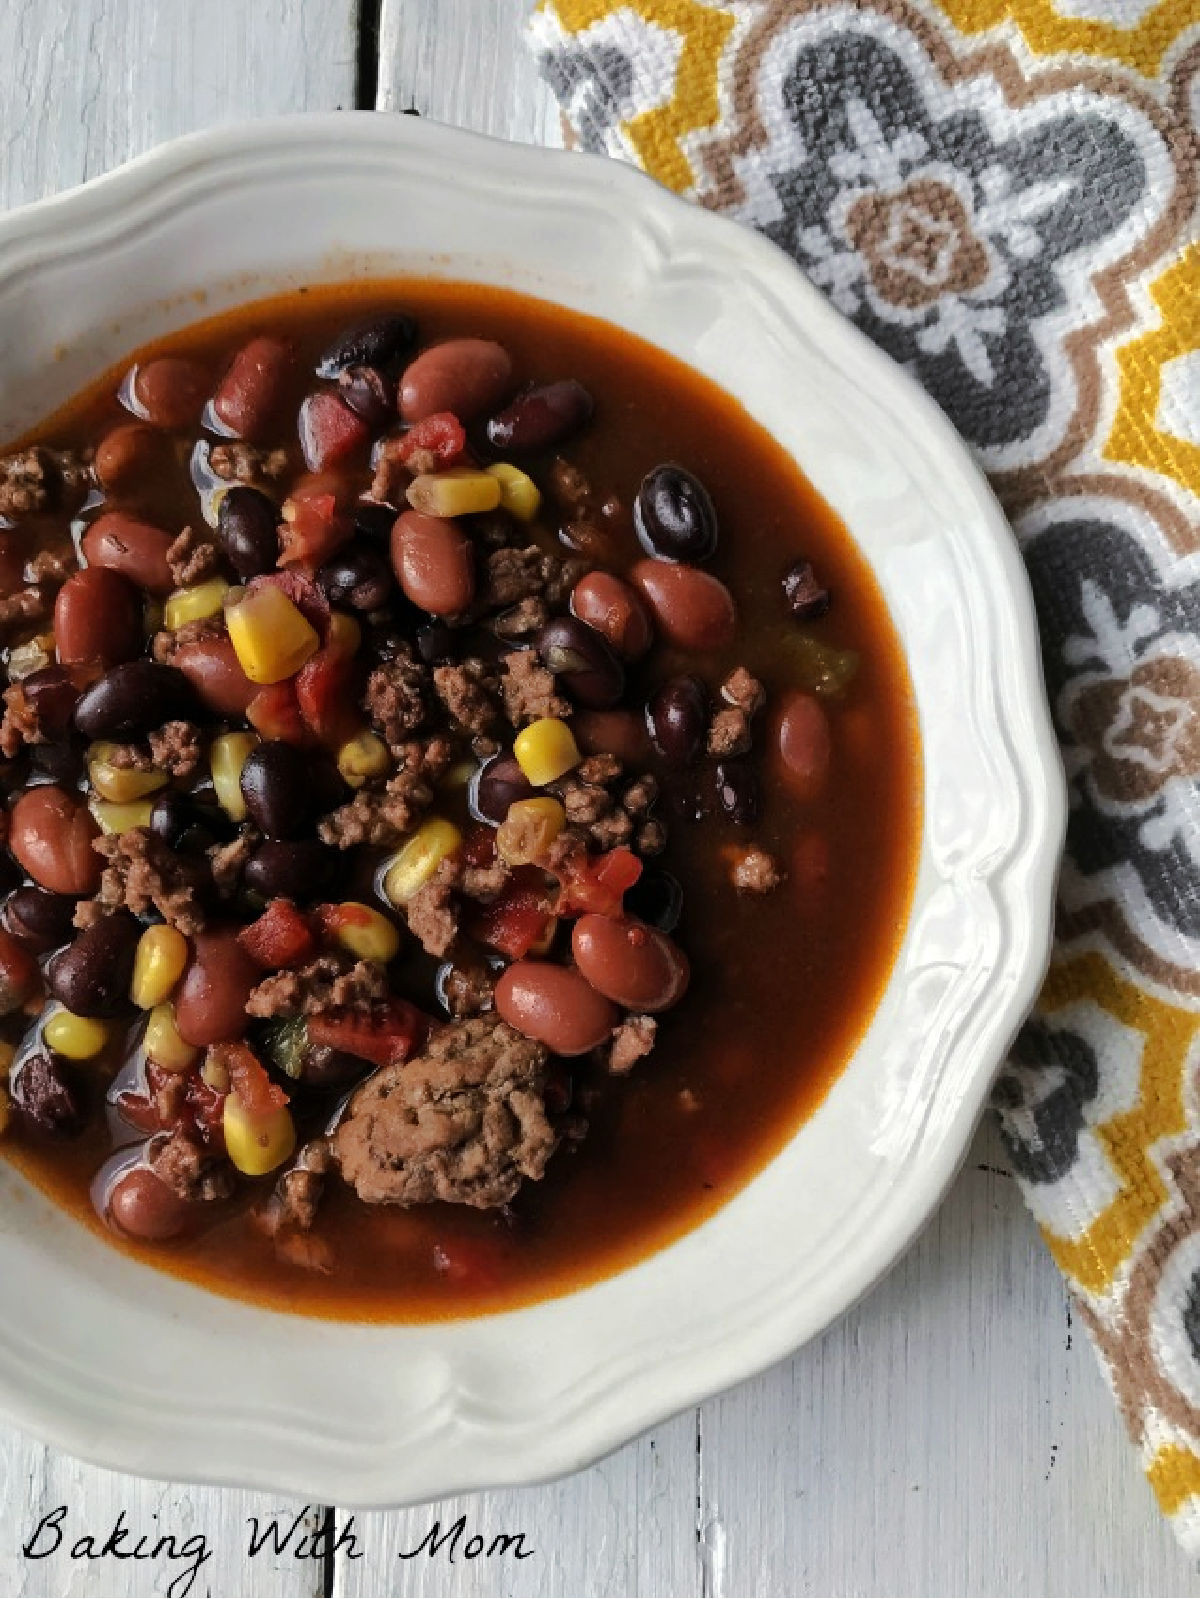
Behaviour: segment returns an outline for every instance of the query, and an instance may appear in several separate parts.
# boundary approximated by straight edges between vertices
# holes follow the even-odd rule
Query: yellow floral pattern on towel
[[[636,162],[673,189],[758,228],[782,246],[836,305],[924,384],[955,422],[1003,499],[1026,557],[1038,605],[1047,681],[1068,771],[1072,805],[1054,964],[1039,1006],[997,1088],[996,1105],[1013,1165],[1053,1255],[1074,1289],[1153,1487],[1187,1547],[1200,1555],[1200,221],[1200,11],[1195,0],[544,0],[530,19],[530,39],[576,139],[586,147]]]

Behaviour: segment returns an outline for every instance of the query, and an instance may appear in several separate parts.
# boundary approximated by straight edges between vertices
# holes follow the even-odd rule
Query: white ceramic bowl
[[[718,381],[785,445],[849,526],[878,576],[903,639],[917,697],[924,754],[925,820],[916,900],[896,968],[868,1033],[820,1109],[758,1178],[704,1226],[628,1271],[568,1297],[494,1317],[420,1326],[343,1325],[271,1313],[205,1293],[108,1250],[0,1163],[0,1406],[22,1427],[95,1462],[156,1476],[245,1484],[339,1504],[384,1505],[547,1477],[577,1467],[667,1415],[769,1365],[818,1332],[882,1276],[928,1218],[959,1166],[1003,1053],[1035,995],[1048,957],[1053,883],[1066,812],[1059,760],[1045,705],[1032,603],[1014,541],[986,485],[934,403],[813,291],[785,256],[750,232],[679,201],[628,168],[604,160],[493,142],[410,119],[366,113],[299,117],[183,139],[72,192],[0,219],[0,438],[32,423],[135,344],[229,305],[302,282],[412,270],[512,286],[606,318],[660,345]]]

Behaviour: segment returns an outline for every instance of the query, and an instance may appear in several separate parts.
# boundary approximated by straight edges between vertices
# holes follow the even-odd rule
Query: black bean
[[[230,840],[236,826],[216,803],[205,804],[194,795],[168,791],[155,798],[150,815],[150,830],[172,850],[198,856],[213,845]]]
[[[415,631],[415,643],[418,656],[428,666],[444,664],[457,660],[459,653],[459,640],[454,630],[439,621],[425,622]]]
[[[78,1015],[89,1017],[109,1017],[129,1005],[128,995],[136,947],[142,928],[128,912],[118,911],[100,918],[77,936],[73,942],[53,957],[47,969],[47,980],[51,993],[69,1010]]]
[[[668,679],[653,695],[647,707],[647,724],[653,744],[669,765],[680,767],[689,765],[698,759],[705,744],[709,713],[709,696],[705,684],[695,676],[685,675]]]
[[[72,897],[53,893],[35,886],[28,886],[14,890],[5,904],[2,919],[5,928],[34,952],[40,954],[61,947],[71,939],[74,932],[73,919],[76,902]]]
[[[40,1049],[25,1057],[13,1073],[9,1083],[9,1091],[13,1105],[22,1123],[30,1129],[50,1138],[74,1138],[83,1131],[87,1120],[87,1102],[80,1074],[62,1058]]]
[[[375,545],[352,542],[317,572],[316,582],[333,606],[344,606],[363,612],[378,611],[387,604],[395,585],[394,573],[391,563]]]
[[[24,880],[24,873],[9,853],[0,851],[0,895],[8,894],[15,890]]]
[[[389,541],[397,516],[396,510],[390,506],[380,503],[368,501],[358,501],[354,507],[354,535],[385,543]]]
[[[315,840],[292,841],[269,841],[261,845],[247,863],[243,875],[243,885],[266,900],[277,897],[289,898],[299,903],[308,903],[325,895],[333,880],[338,864],[337,852]]]
[[[624,667],[601,634],[578,619],[570,615],[553,618],[535,635],[534,644],[545,665],[554,672],[571,698],[583,706],[594,709],[610,708],[619,701],[624,690]]]
[[[717,514],[707,491],[695,476],[682,467],[669,463],[655,468],[643,479],[634,503],[633,514],[635,530],[640,543],[649,555],[667,560],[691,563],[703,562],[714,554],[718,540]]]
[[[344,369],[339,376],[339,393],[344,403],[362,419],[374,431],[380,430],[395,414],[396,392],[394,383],[390,383],[378,368],[365,365],[357,365]]]
[[[189,719],[196,707],[195,695],[187,678],[176,668],[144,658],[115,666],[82,695],[75,708],[74,718],[77,729],[88,739],[132,739],[175,718]]]
[[[36,713],[40,732],[49,739],[65,736],[70,729],[72,713],[79,697],[79,691],[61,666],[48,666],[20,680],[20,688]]]
[[[32,746],[29,751],[30,762],[35,770],[61,786],[69,788],[75,786],[83,776],[86,764],[86,746],[84,741],[74,737]]]
[[[398,315],[380,319],[344,332],[325,349],[315,368],[317,376],[324,379],[335,379],[347,368],[362,365],[374,366],[389,374],[396,372],[416,343],[418,326],[412,316]]]
[[[624,895],[624,908],[627,913],[669,934],[678,924],[682,913],[683,891],[679,882],[673,874],[660,867],[647,867],[634,885]]]
[[[816,620],[828,612],[831,602],[831,593],[819,580],[811,563],[805,560],[798,560],[788,567],[783,576],[782,581],[786,602],[792,615],[797,621],[806,622]]]
[[[510,755],[498,755],[478,770],[469,784],[468,799],[472,814],[478,819],[496,826],[505,820],[509,808],[514,802],[530,798],[535,792],[515,758]]]
[[[738,825],[752,825],[758,818],[761,806],[761,791],[756,771],[747,761],[732,760],[717,764],[715,775],[718,802],[726,814]]]
[[[309,757],[295,746],[280,740],[267,740],[256,747],[246,759],[241,775],[241,790],[251,819],[267,837],[277,839],[298,839],[311,831],[315,816]]]
[[[243,580],[274,570],[279,553],[278,525],[279,513],[273,502],[259,490],[241,485],[228,489],[220,499],[217,518],[217,540],[226,557]]]
[[[347,1087],[361,1079],[369,1068],[361,1058],[329,1046],[310,1044],[301,1052],[299,1081],[303,1086],[316,1089],[339,1089]]]
[[[547,384],[532,385],[516,397],[508,406],[489,421],[487,427],[487,439],[496,449],[519,452],[548,449],[560,444],[581,430],[592,417],[594,403],[590,392],[576,380],[571,379]]]

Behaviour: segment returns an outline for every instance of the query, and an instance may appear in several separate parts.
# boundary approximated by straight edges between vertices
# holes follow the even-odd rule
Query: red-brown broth
[[[542,1183],[525,1185],[507,1216],[442,1205],[406,1211],[362,1205],[337,1182],[331,1183],[318,1227],[334,1248],[338,1269],[327,1277],[281,1263],[241,1201],[217,1207],[205,1231],[160,1247],[119,1239],[95,1214],[88,1190],[113,1146],[103,1125],[64,1145],[6,1137],[3,1150],[38,1186],[118,1248],[210,1288],[280,1309],[341,1318],[421,1320],[476,1313],[558,1295],[629,1265],[701,1222],[749,1180],[815,1110],[865,1029],[890,971],[908,913],[920,830],[921,788],[915,709],[901,648],[876,582],[845,529],[780,446],[727,395],[687,366],[608,324],[500,290],[410,280],[313,290],[244,307],[136,353],[193,351],[218,372],[251,332],[280,332],[314,352],[347,322],[401,307],[418,316],[423,342],[463,333],[499,339],[512,351],[521,378],[577,377],[597,398],[594,423],[566,452],[599,487],[629,503],[644,472],[665,459],[683,463],[706,483],[719,511],[722,541],[711,566],[737,597],[738,642],[718,660],[653,653],[647,682],[679,670],[700,671],[714,691],[728,668],[744,662],[775,697],[797,680],[791,646],[798,632],[783,603],[780,574],[799,555],[812,560],[835,596],[829,615],[804,631],[861,655],[859,674],[843,697],[827,702],[833,729],[833,778],[819,802],[802,804],[790,797],[767,757],[764,816],[752,836],[792,868],[788,882],[766,897],[736,894],[722,847],[747,842],[746,831],[713,817],[692,826],[673,819],[666,862],[685,886],[684,912],[676,936],[693,964],[690,993],[662,1022],[658,1046],[627,1080],[608,1079],[582,1065],[575,1077],[600,1091],[586,1141],[555,1156]],[[127,416],[113,397],[126,361],[30,435],[29,440],[84,447]],[[182,496],[184,476],[149,499],[143,508],[178,528],[197,512]],[[818,885],[803,882],[802,862],[828,849],[829,875]],[[431,964],[417,957],[406,964],[414,998],[427,992]],[[769,751],[770,706],[757,731],[757,752]],[[626,565],[641,554],[630,535]]]

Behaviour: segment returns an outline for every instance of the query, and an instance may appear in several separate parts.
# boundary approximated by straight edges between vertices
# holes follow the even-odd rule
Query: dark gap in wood
[[[324,1599],[332,1599],[335,1588],[335,1569],[336,1565],[335,1542],[337,1536],[334,1506],[323,1506],[321,1518],[322,1546],[322,1581],[321,1592]]]
[[[355,92],[355,105],[357,109],[375,109],[378,101],[379,45],[382,6],[383,0],[359,0]]]

